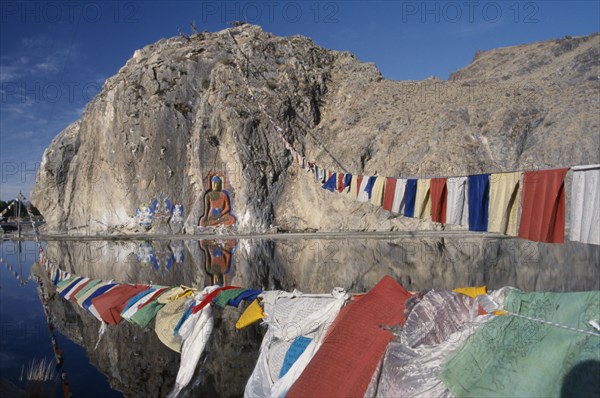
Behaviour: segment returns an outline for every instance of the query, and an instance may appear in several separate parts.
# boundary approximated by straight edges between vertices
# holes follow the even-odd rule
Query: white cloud
[[[40,72],[50,75],[59,72],[66,62],[77,58],[77,49],[75,45],[67,45],[44,36],[30,38],[22,38],[20,49],[8,54],[3,54],[0,58],[0,83],[13,82],[30,77],[39,75]]]
[[[55,45],[56,43],[51,39],[47,36],[41,35],[40,36],[34,37],[25,37],[21,38],[21,45],[24,47],[46,47]]]
[[[33,99],[27,97],[23,97],[20,101],[9,103],[3,103],[1,107],[2,113],[3,118],[12,116],[17,114],[21,118],[25,117],[26,118],[32,120],[36,119],[32,113],[35,102]]]
[[[2,64],[0,64],[0,83],[5,83],[17,80],[23,75],[17,72],[21,69],[15,66],[9,66]]]
[[[35,65],[35,68],[41,71],[48,72],[55,72],[59,70],[59,68],[57,60],[49,57],[45,62],[42,62]]]

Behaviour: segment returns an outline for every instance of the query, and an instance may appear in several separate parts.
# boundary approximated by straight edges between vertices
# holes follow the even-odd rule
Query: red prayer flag
[[[82,284],[74,290],[72,291],[74,292],[70,293],[70,299],[71,301],[75,301],[75,295],[80,291],[92,281],[92,279],[89,280]]]
[[[124,284],[115,287],[107,292],[92,299],[92,304],[104,322],[108,324],[117,324],[123,319],[120,315],[129,300],[134,296],[150,288],[148,285],[132,285]]]
[[[363,177],[362,175],[358,175],[357,178],[356,191],[355,196],[358,196],[360,192],[360,188],[362,181]]]
[[[237,286],[224,286],[226,287],[222,287],[218,288],[205,296],[201,302],[193,307],[192,310],[192,314],[195,314],[201,310],[213,300],[221,291],[226,290],[235,289],[240,288]]]
[[[394,199],[397,180],[396,178],[387,177],[386,180],[385,188],[384,190],[383,207],[385,210],[392,211]]]
[[[432,221],[437,222],[444,224],[446,223],[446,205],[447,199],[446,178],[432,178],[430,181],[430,191],[432,203],[431,212],[432,210]]]
[[[140,310],[147,305],[151,303],[161,295],[167,290],[171,289],[167,287],[163,288],[161,288],[154,292],[150,298],[149,300],[142,304],[138,307],[138,310]]]
[[[389,342],[393,339],[393,334],[380,326],[402,325],[405,321],[404,312],[405,301],[412,296],[389,276],[385,276],[374,288],[358,301],[347,305],[340,313],[326,335],[322,345],[288,393],[286,398],[315,396],[322,397],[363,397],[365,392]]]
[[[528,171],[523,174],[522,211],[518,237],[534,241],[552,243],[564,243],[565,207],[565,197],[564,180],[569,168],[537,171]]]
[[[338,173],[337,176],[337,191],[341,193],[344,189],[344,180],[345,174],[343,173]]]

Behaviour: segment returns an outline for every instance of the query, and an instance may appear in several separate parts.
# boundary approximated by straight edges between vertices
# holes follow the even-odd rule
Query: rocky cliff
[[[396,217],[367,203],[357,203],[346,195],[327,192],[293,164],[259,105],[285,130],[287,138],[312,160],[328,168],[355,173],[390,175],[462,175],[473,172],[551,167],[600,162],[599,110],[600,35],[563,39],[480,52],[469,66],[452,74],[449,80],[386,81],[374,65],[357,61],[352,54],[321,49],[305,37],[275,37],[256,26],[246,25],[221,31],[163,40],[136,51],[124,67],[104,84],[103,90],[89,103],[81,119],[61,132],[45,151],[31,200],[46,217],[48,232],[89,233],[134,233],[140,229],[133,217],[138,206],[162,193],[185,206],[185,232],[192,232],[203,212],[203,193],[207,186],[207,176],[214,171],[224,172],[240,231],[297,230],[415,229],[432,227],[428,222]]]

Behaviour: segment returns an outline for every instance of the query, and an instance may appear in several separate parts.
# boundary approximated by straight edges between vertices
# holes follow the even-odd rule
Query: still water
[[[31,267],[37,259],[37,247],[34,241],[17,242],[3,241],[0,247],[1,262],[0,273],[0,379],[8,380],[24,390],[28,387],[26,380],[21,381],[21,376],[26,374],[32,363],[38,363],[43,359],[55,365],[55,355],[48,323],[37,290],[37,282],[31,278]],[[66,371],[71,390],[80,392],[75,396],[100,397],[121,397],[123,394],[110,388],[107,377],[103,374],[91,363],[84,346],[77,344],[71,340],[58,328],[53,329],[57,347],[62,352],[63,362],[62,370]],[[63,397],[63,392],[56,382],[55,397]],[[5,392],[0,392],[1,397]]]
[[[213,284],[322,293],[340,286],[351,292],[364,292],[372,287],[385,275],[392,276],[411,292],[430,288],[449,289],[462,286],[487,285],[491,290],[508,285],[529,291],[565,291],[598,290],[600,282],[600,247],[569,242],[562,245],[541,244],[514,239],[445,236],[389,239],[254,239],[122,241],[52,241],[44,243],[46,255],[63,270],[82,276],[133,283],[148,283],[173,286],[182,284],[199,288]],[[33,275],[44,275],[36,263],[38,251],[34,242],[21,242],[3,241],[0,247],[3,263],[0,270],[0,377],[25,390],[28,382],[20,379],[33,361],[55,361],[54,349],[59,348],[71,393],[76,397],[165,396],[172,387],[179,365],[179,355],[161,344],[151,327],[145,329],[123,322],[109,328],[98,342],[99,321],[72,303],[50,293],[45,307],[54,327],[55,347]],[[215,328],[208,347],[204,366],[200,366],[188,394],[195,396],[240,396],[255,363],[264,330],[257,324],[240,331],[233,326],[243,309],[229,307],[216,311]],[[64,396],[59,381],[54,396]]]

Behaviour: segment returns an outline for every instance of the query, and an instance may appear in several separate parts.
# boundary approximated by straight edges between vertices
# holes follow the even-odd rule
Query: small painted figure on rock
[[[175,224],[179,224],[183,223],[183,205],[181,204],[175,204],[173,207],[172,217],[171,218],[171,222]]]
[[[145,228],[150,228],[152,224],[153,217],[154,215],[152,210],[147,203],[142,203],[136,211],[136,219],[139,224]]]
[[[223,189],[223,178],[214,174],[210,179],[211,190],[207,192],[204,197],[204,214],[200,220],[199,225],[203,227],[233,226],[236,222],[236,218],[231,212],[231,207],[229,195],[227,191]]]
[[[152,208],[154,215],[154,220],[161,222],[168,222],[171,217],[172,211],[173,211],[173,207],[168,197],[161,193],[152,203]]]

